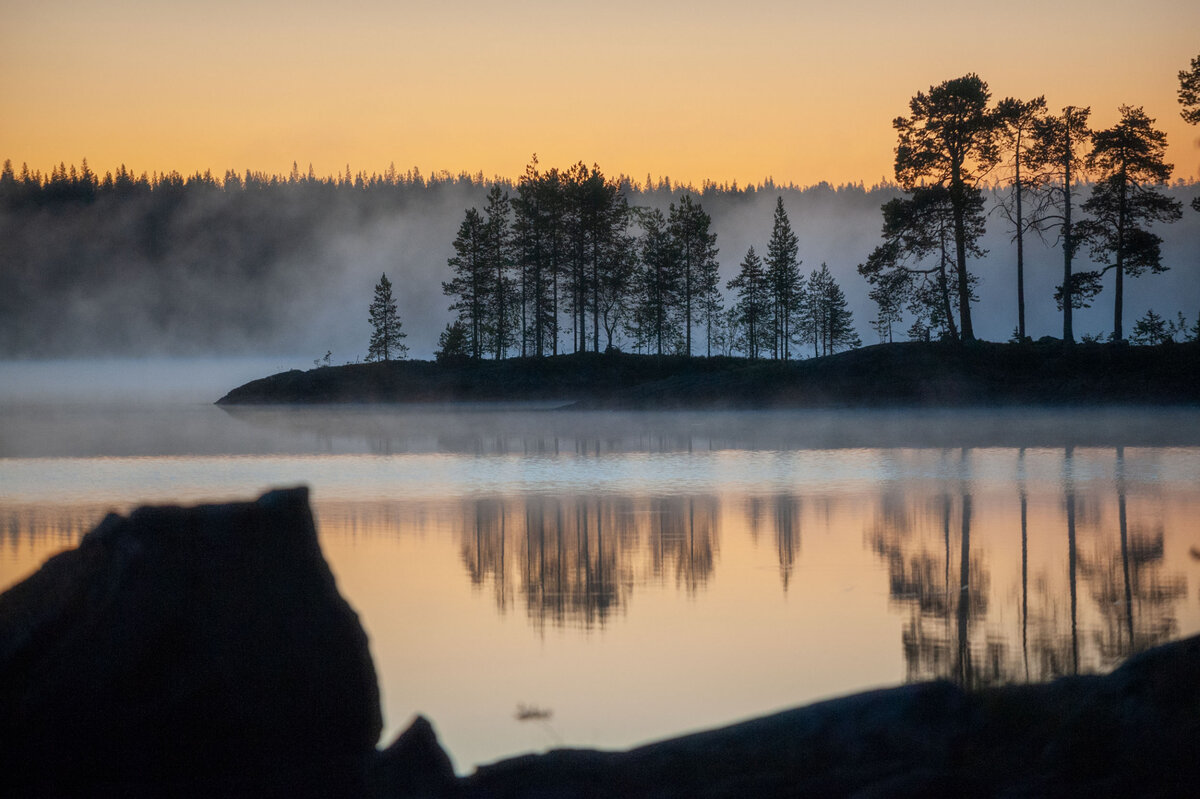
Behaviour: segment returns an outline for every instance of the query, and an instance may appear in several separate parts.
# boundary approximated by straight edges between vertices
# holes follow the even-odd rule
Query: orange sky
[[[595,160],[608,173],[669,175],[675,180],[843,182],[890,179],[895,136],[890,124],[915,91],[974,70],[989,82],[995,97],[1045,94],[1051,106],[1091,105],[1095,125],[1112,124],[1119,104],[1141,105],[1168,132],[1177,177],[1200,177],[1200,131],[1179,119],[1176,75],[1200,49],[1200,4],[1187,0],[1016,2],[993,5],[947,0],[847,0],[833,4],[775,0],[582,3],[560,0],[401,2],[378,0],[313,1],[0,0],[0,156],[42,170],[85,158],[100,173],[124,163],[136,171],[253,169],[286,174],[294,160],[325,174],[396,167],[518,176],[533,151],[548,165]]]

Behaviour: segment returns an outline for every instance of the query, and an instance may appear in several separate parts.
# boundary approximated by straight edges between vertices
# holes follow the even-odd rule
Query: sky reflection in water
[[[501,756],[558,745],[621,746],[864,688],[940,676],[975,685],[1106,669],[1133,651],[1200,630],[1200,444],[1195,411],[622,414],[371,409],[223,410],[201,405],[161,406],[144,414],[28,405],[7,407],[0,421],[0,584],[8,585],[78,538],[109,509],[125,511],[138,503],[243,498],[274,485],[310,484],[326,557],[370,634],[383,689],[388,739],[418,711],[431,716],[460,769]],[[521,702],[554,710],[548,722],[518,722],[513,714]]]

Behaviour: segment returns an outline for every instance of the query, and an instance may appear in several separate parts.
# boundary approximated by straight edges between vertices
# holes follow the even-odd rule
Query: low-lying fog
[[[0,362],[0,457],[69,457],[183,455],[449,453],[481,455],[651,453],[739,449],[760,450],[939,447],[1194,446],[1200,443],[1200,426],[1195,409],[1111,408],[1073,409],[1036,408],[713,412],[582,412],[541,404],[242,407],[211,404],[232,388],[247,381],[292,368],[312,368],[300,358]]]

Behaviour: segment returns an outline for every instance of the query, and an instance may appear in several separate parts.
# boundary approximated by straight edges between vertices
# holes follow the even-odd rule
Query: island
[[[910,342],[873,345],[818,358],[784,361],[721,357],[652,356],[612,352],[494,360],[396,360],[289,371],[249,382],[232,390],[216,402],[221,405],[491,402],[551,402],[565,407],[595,409],[710,408],[937,407],[1035,404],[1044,405],[1194,405],[1200,403],[1200,342],[1140,346],[1121,344],[1078,344],[1066,347],[1054,339],[1036,343],[948,342]]]

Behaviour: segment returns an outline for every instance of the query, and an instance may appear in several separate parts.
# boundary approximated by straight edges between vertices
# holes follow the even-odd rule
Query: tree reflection
[[[651,501],[649,541],[652,574],[660,578],[669,574],[674,576],[676,585],[693,594],[706,583],[713,573],[717,543],[718,500],[714,497],[702,496],[672,497],[657,497]]]
[[[472,585],[481,587],[490,582],[498,608],[502,611],[509,609],[512,599],[512,588],[508,578],[508,550],[506,538],[506,519],[504,504],[496,499],[482,499],[473,502],[473,518],[469,524],[464,524],[464,534],[462,538],[461,555]]]
[[[776,540],[782,586],[786,594],[800,547],[800,525],[801,503],[799,498],[791,494],[779,494],[774,499]]]
[[[1090,592],[1100,611],[1101,625],[1095,636],[1101,659],[1107,667],[1133,654],[1167,641],[1176,634],[1178,625],[1174,612],[1174,605],[1186,596],[1186,580],[1182,574],[1164,574],[1164,529],[1162,524],[1130,526],[1128,522],[1124,448],[1116,448],[1116,479],[1119,535],[1117,544],[1107,543],[1097,549],[1093,556],[1081,561],[1080,569],[1090,588]]]
[[[981,557],[971,551],[972,497],[965,479],[958,486],[958,557],[955,565],[953,554],[955,496],[944,492],[923,515],[934,520],[941,534],[940,551],[931,550],[922,536],[913,534],[908,514],[901,509],[897,495],[884,495],[869,535],[873,550],[887,562],[890,600],[910,608],[910,616],[902,631],[902,645],[906,667],[906,679],[910,681],[938,678],[951,679],[966,686],[994,680],[1000,657],[990,649],[978,663],[972,656],[971,632],[987,614],[990,577]],[[961,468],[967,469],[968,451],[963,450]]]
[[[1019,558],[1009,598],[993,594],[987,553],[974,542],[977,508],[971,487],[968,450],[942,492],[924,500],[909,499],[895,488],[878,496],[878,508],[866,528],[868,545],[886,563],[890,601],[910,611],[901,634],[907,680],[945,678],[969,687],[1000,682],[1038,680],[1110,667],[1130,655],[1179,635],[1176,608],[1188,591],[1183,574],[1167,572],[1164,525],[1131,504],[1127,494],[1124,450],[1116,450],[1115,475],[1107,502],[1074,447],[1062,449],[1055,513],[1032,511],[1024,450],[1016,452],[1016,475],[1011,514],[1020,544],[1001,548]],[[1017,614],[1010,622],[1003,613],[989,619],[991,604],[1014,606]],[[1033,557],[1031,541],[1052,545],[1049,556]],[[1081,473],[1089,476],[1081,491]]]
[[[716,524],[709,504],[683,498],[665,508],[655,501],[648,512],[628,497],[554,497],[533,495],[506,503],[493,499],[467,500],[461,510],[460,556],[474,586],[490,585],[499,611],[506,611],[519,596],[534,626],[604,625],[612,614],[623,610],[636,583],[671,571],[679,584],[694,592],[712,575]],[[650,575],[638,575],[636,553],[647,541],[653,553]]]

